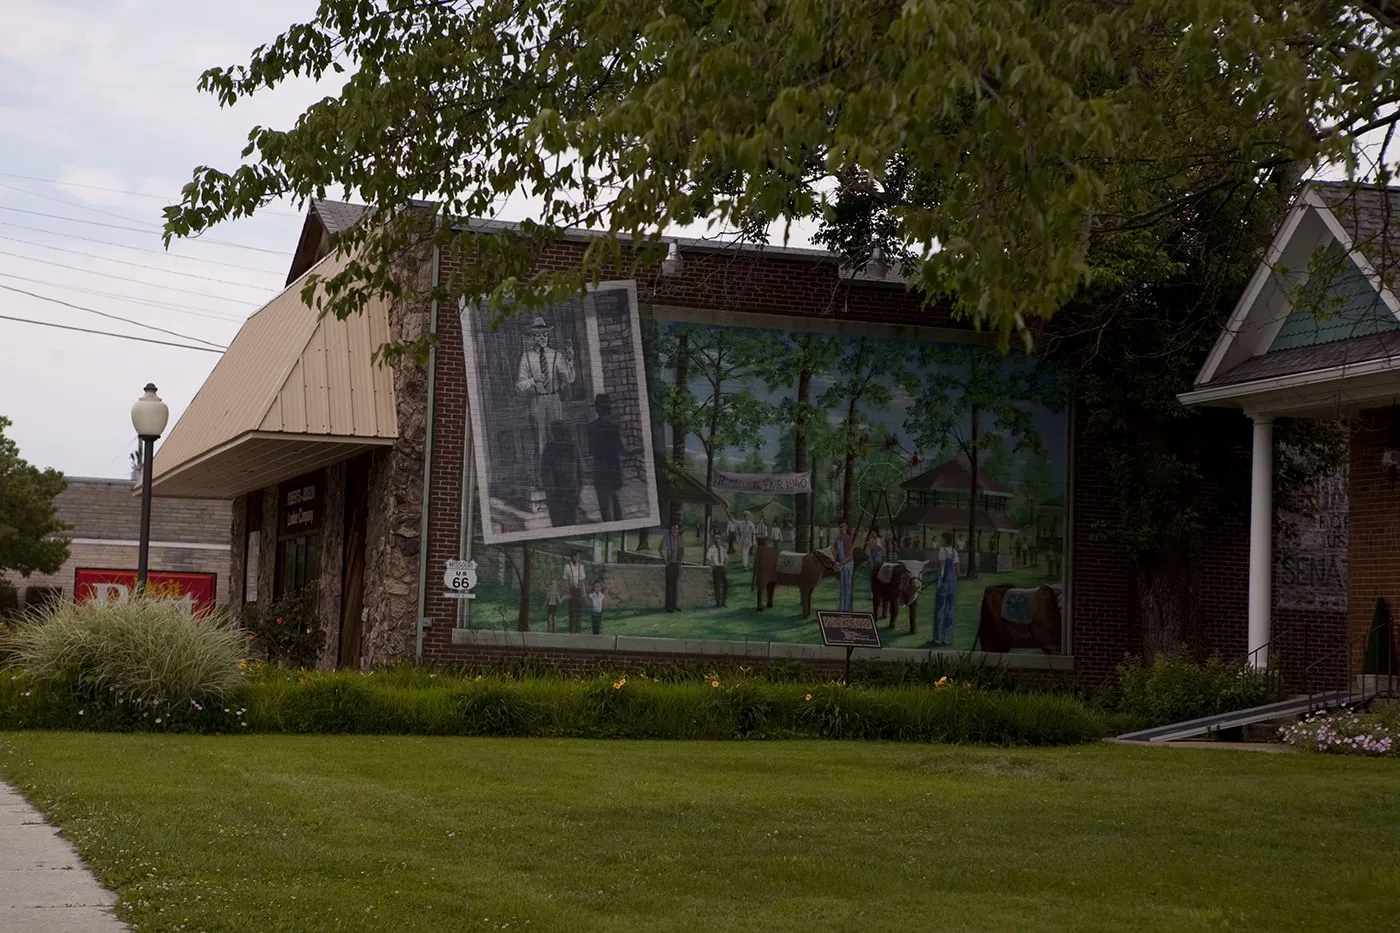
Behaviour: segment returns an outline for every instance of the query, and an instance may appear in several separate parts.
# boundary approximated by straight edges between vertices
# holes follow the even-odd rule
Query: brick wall
[[[72,527],[71,537],[115,540],[138,540],[140,531],[140,496],[133,493],[133,485],[129,480],[111,479],[69,478],[68,487],[55,499],[58,517]],[[229,540],[230,503],[226,501],[157,498],[152,501],[151,540],[227,544]]]
[[[1386,450],[1400,450],[1400,418],[1392,409],[1363,411],[1353,425],[1350,447],[1349,510],[1349,576],[1347,633],[1352,642],[1352,668],[1358,671],[1364,652],[1365,635],[1371,627],[1377,600],[1383,598],[1388,602],[1393,620],[1400,615],[1400,483],[1387,476],[1381,462]]]
[[[27,579],[13,573],[5,575],[16,588],[23,603],[26,587],[59,587],[68,599],[74,596],[75,571],[79,568],[136,571],[138,560],[138,547],[106,544],[71,544],[68,559],[55,574],[33,573]],[[230,551],[223,550],[151,547],[149,554],[149,567],[152,572],[216,573],[216,604],[222,606],[228,604]]]

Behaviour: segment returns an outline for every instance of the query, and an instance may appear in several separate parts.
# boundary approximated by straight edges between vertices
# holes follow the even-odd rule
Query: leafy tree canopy
[[[33,572],[55,573],[68,557],[68,542],[52,537],[68,527],[56,518],[54,499],[67,485],[62,474],[52,469],[39,470],[21,458],[17,444],[4,433],[12,421],[0,415],[0,572],[14,571],[26,577]]]
[[[1155,239],[1208,196],[1253,185],[1270,172],[1296,173],[1328,162],[1356,167],[1358,137],[1393,122],[1400,92],[1394,0],[1005,0],[715,0],[703,4],[630,0],[322,0],[315,16],[255,50],[246,64],[209,69],[199,85],[227,106],[298,76],[350,75],[339,92],[310,106],[292,128],[253,127],[242,164],[230,171],[201,166],[167,215],[167,236],[186,236],[255,211],[272,199],[346,194],[370,205],[369,222],[344,237],[359,257],[323,286],[322,305],[340,316],[354,312],[373,294],[403,290],[395,264],[426,239],[466,246],[475,261],[442,286],[440,297],[489,294],[497,307],[557,298],[606,273],[660,257],[662,231],[706,220],[759,238],[793,220],[819,218],[834,246],[860,261],[876,243],[901,260],[924,295],[953,295],[960,312],[1007,337],[1056,311],[1084,286],[1125,271],[1098,268],[1091,249],[1097,238],[1147,231],[1135,268],[1163,264]],[[524,232],[468,239],[436,218],[492,215],[504,197],[522,191],[540,201]],[[533,255],[569,225],[604,229],[579,269],[531,273]]]

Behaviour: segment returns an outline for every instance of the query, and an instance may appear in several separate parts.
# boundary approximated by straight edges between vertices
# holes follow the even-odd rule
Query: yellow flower
[[[482,675],[478,675],[475,677],[475,681],[480,681],[483,679]]]
[[[809,693],[805,695],[805,700],[807,701],[811,701],[813,695]]]
[[[627,682],[627,678],[624,676],[613,684],[613,689],[621,689]]]
[[[717,688],[720,686],[720,682],[716,679],[711,681],[711,685],[713,688]]]

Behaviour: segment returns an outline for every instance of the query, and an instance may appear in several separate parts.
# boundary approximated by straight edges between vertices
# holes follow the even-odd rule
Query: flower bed
[[[1375,713],[1360,713],[1353,711],[1318,714],[1280,730],[1280,737],[1285,743],[1305,751],[1319,753],[1357,755],[1373,757],[1400,757],[1400,706],[1393,706]]]

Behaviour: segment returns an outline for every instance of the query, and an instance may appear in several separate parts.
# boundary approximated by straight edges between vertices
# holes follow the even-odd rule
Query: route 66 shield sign
[[[458,560],[447,560],[443,579],[446,597],[457,599],[473,599],[476,595],[474,591],[478,582],[477,563],[473,560],[466,561]]]

